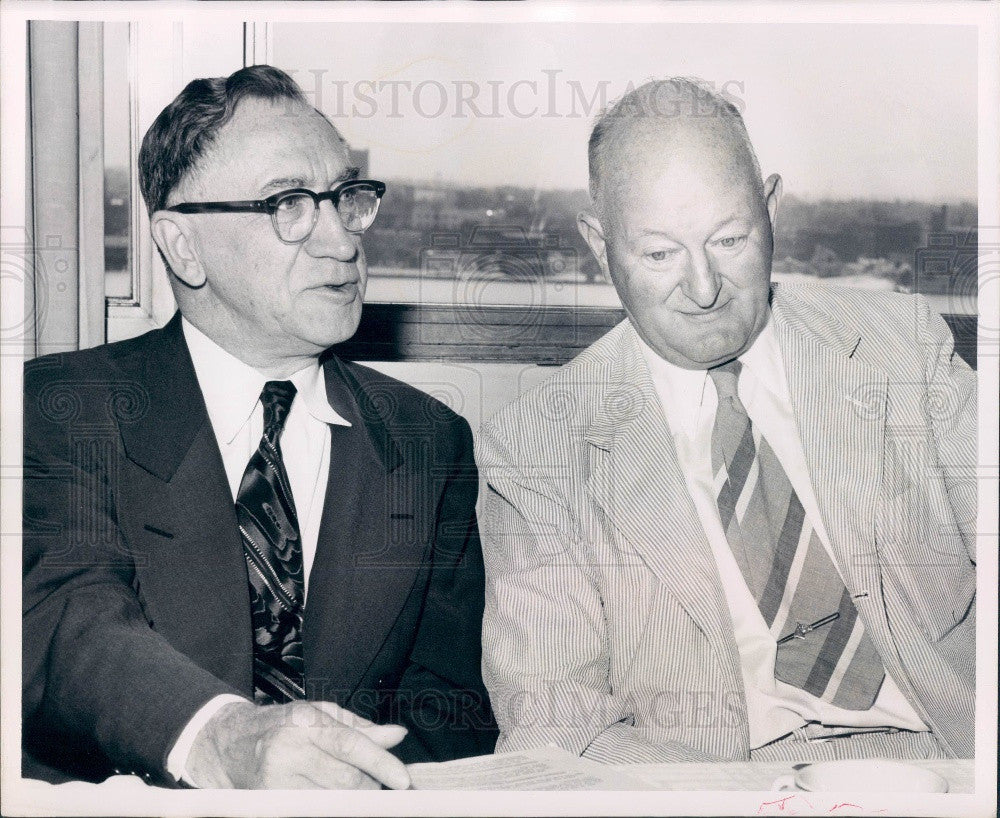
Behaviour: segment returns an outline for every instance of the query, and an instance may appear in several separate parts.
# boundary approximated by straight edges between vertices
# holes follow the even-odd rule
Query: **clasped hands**
[[[411,782],[404,764],[387,751],[405,738],[406,729],[398,725],[378,725],[329,702],[294,701],[286,704],[259,706],[249,702],[227,704],[207,722],[196,738],[187,760],[187,774],[193,784],[202,788],[285,789],[327,788],[332,789],[407,789]]]

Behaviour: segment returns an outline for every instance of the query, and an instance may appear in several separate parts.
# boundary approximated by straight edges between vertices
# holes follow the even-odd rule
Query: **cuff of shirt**
[[[218,711],[227,704],[235,702],[245,702],[249,700],[239,696],[228,694],[220,694],[211,699],[197,711],[184,728],[167,757],[167,772],[175,779],[193,785],[187,770],[187,761],[194,742],[201,730]]]

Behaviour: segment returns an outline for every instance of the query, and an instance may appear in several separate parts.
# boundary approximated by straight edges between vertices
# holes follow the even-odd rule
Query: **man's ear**
[[[776,216],[782,194],[783,184],[780,175],[773,174],[764,181],[764,195],[770,223],[773,236],[776,225]]]
[[[583,211],[577,215],[577,227],[582,237],[590,249],[605,276],[610,276],[607,256],[607,247],[603,227],[595,214],[588,211]]]
[[[185,284],[192,288],[199,288],[205,284],[206,278],[204,270],[190,235],[188,226],[183,220],[166,211],[158,211],[151,216],[151,232],[154,240],[174,275]]]

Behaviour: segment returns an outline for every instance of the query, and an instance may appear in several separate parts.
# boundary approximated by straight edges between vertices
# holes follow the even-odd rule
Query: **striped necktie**
[[[303,559],[296,511],[280,450],[279,439],[297,389],[289,381],[270,381],[265,384],[260,397],[263,408],[264,430],[258,447],[251,457],[242,479],[236,501],[236,509],[248,572],[254,642],[253,673],[255,700],[258,704],[278,703],[304,698],[301,634],[304,596]]]
[[[845,710],[867,710],[873,705],[884,678],[884,667],[865,629],[850,595],[812,525],[785,472],[768,443],[755,430],[738,396],[737,386],[741,365],[737,360],[708,371],[718,391],[718,406],[712,437],[712,467],[721,522],[737,562],[772,636],[778,641],[774,677]]]

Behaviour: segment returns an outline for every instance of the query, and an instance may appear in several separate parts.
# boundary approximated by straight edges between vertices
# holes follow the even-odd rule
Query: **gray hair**
[[[753,170],[753,183],[763,193],[763,181],[760,166],[739,109],[729,96],[716,91],[710,83],[695,77],[674,77],[669,79],[651,80],[638,87],[628,91],[599,115],[592,130],[588,147],[589,181],[590,196],[597,206],[601,192],[602,178],[610,152],[620,143],[623,131],[638,124],[655,125],[658,121],[663,125],[683,117],[694,118],[717,118],[724,123],[746,152]]]

